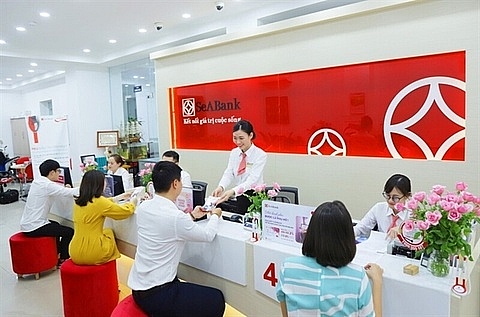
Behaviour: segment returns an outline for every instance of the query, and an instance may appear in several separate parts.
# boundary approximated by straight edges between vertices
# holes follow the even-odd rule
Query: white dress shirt
[[[355,236],[364,235],[368,236],[377,223],[378,225],[378,231],[383,232],[387,232],[391,224],[393,215],[393,210],[389,206],[387,202],[379,202],[372,207],[362,219],[362,220],[353,227],[354,229]],[[398,213],[399,218],[396,222],[396,226],[400,225],[404,221],[408,218],[409,214],[408,211],[405,210]]]
[[[182,186],[184,187],[193,188],[193,187],[190,174],[187,172],[183,170],[181,172],[181,178]]]
[[[241,175],[237,175],[239,165],[242,158],[242,152],[238,147],[233,149],[230,153],[228,164],[218,185],[223,187],[225,191],[232,182],[234,185],[233,191],[234,189],[236,197],[241,192],[251,189],[253,185],[260,185],[264,183],[263,178],[263,173],[267,158],[267,154],[261,149],[257,147],[252,143],[251,147],[245,152],[246,156],[246,171]]]
[[[192,220],[190,215],[179,210],[173,202],[166,198],[155,194],[153,199],[142,202],[136,210],[136,215],[138,234],[137,248],[134,262],[128,278],[128,286],[133,290],[145,290],[170,282],[176,277],[178,266],[186,241],[209,242],[213,240],[218,230],[218,223],[219,219],[217,215],[212,215],[206,226],[200,226]]]
[[[31,232],[49,223],[50,223],[47,217],[56,197],[72,197],[78,193],[78,189],[65,187],[60,184],[54,182],[43,176],[39,176],[34,179],[31,185],[22,217],[20,223],[20,228],[22,232]],[[72,206],[73,204],[73,198],[72,200]]]

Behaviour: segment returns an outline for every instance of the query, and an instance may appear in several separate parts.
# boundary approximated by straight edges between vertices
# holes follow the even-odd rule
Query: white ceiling
[[[208,37],[255,29],[260,22],[272,19],[286,19],[303,15],[341,5],[362,1],[363,0],[325,0],[321,1],[297,0],[224,0],[225,5],[223,11],[216,10],[216,0],[180,0],[176,1],[148,0],[135,1],[115,0],[53,0],[45,1],[23,0],[0,0],[0,40],[4,40],[7,44],[0,44],[0,90],[19,90],[28,85],[62,73],[72,67],[76,69],[114,66],[148,57],[150,53],[162,49],[176,46]],[[159,31],[155,30],[154,22],[161,22],[164,28]],[[39,13],[44,11],[51,14],[48,18],[41,17]],[[192,18],[186,19],[182,18],[182,13],[190,13]],[[24,25],[26,32],[20,32],[14,28]],[[139,28],[145,28],[147,33],[139,33]],[[109,44],[110,39],[118,40],[116,44]],[[83,53],[84,48],[91,49],[90,53]],[[36,67],[29,66],[31,62],[38,63]],[[34,70],[33,74],[27,71]]]

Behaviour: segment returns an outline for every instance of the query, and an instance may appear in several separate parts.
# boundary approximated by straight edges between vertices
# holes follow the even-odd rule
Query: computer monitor
[[[115,175],[111,175],[113,178],[113,195],[116,196],[124,193],[125,191],[124,189],[122,176]]]
[[[65,185],[69,184],[73,189],[73,184],[69,167],[65,167],[61,166],[61,171],[58,179],[58,183],[63,184],[61,185]]]

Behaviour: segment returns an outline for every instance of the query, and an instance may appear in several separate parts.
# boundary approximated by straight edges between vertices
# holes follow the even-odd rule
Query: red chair
[[[142,311],[140,307],[136,304],[131,294],[130,296],[125,297],[116,307],[113,311],[110,317],[147,317],[147,314]]]
[[[32,164],[29,164],[26,168],[24,173],[20,171],[17,172],[17,177],[20,181],[21,182],[25,183],[30,182],[32,182],[34,178]],[[15,162],[15,164],[23,164],[30,161],[30,157],[19,157]],[[23,178],[27,177],[26,178],[26,179]]]
[[[29,237],[21,232],[18,232],[10,237],[9,240],[11,255],[11,259],[13,271],[20,277],[26,274],[34,274],[37,280],[40,278],[39,273],[51,269],[55,271],[58,259],[56,241],[55,237]]]
[[[63,305],[65,317],[101,317],[110,316],[112,312],[118,304],[119,294],[116,264],[115,260],[99,265],[76,265],[70,258],[60,266],[60,276],[62,288]]]

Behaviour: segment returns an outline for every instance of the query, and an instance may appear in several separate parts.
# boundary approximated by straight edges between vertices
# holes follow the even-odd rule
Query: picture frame
[[[97,131],[97,147],[105,147],[118,146],[119,144],[119,131],[117,130],[112,130],[108,131]]]
[[[96,161],[96,157],[95,154],[89,154],[87,155],[81,155],[80,158],[81,163],[85,164],[90,161],[90,162],[94,162]]]

